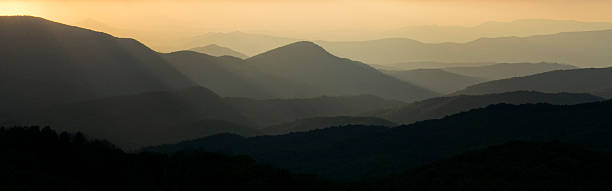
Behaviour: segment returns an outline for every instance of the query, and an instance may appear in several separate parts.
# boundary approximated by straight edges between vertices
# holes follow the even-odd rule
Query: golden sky
[[[190,35],[207,32],[224,32],[237,31],[256,32],[286,36],[298,36],[303,37],[310,33],[341,30],[378,31],[390,30],[407,26],[422,25],[454,25],[473,26],[488,21],[508,21],[533,18],[546,19],[612,22],[612,0],[0,0],[0,15],[33,15],[68,24],[76,24],[87,19],[94,20],[114,28],[145,31],[155,31],[159,34]]]
[[[392,28],[401,26],[434,24],[439,25],[474,25],[487,21],[507,21],[526,18],[566,19],[588,21],[612,21],[612,1],[608,0],[171,0],[55,0],[0,0],[0,14],[4,15],[23,14],[39,16],[58,21],[71,23],[90,18],[118,27],[174,25],[193,25],[203,28],[223,30],[313,30],[317,28],[341,29],[346,28]]]

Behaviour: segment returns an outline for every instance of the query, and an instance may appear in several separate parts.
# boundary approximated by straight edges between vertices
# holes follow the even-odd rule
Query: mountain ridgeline
[[[449,45],[467,43],[483,38],[488,39],[510,37],[527,37],[539,35],[545,35],[556,34],[566,32],[579,32],[608,30],[612,29],[612,23],[608,22],[585,22],[566,20],[530,19],[524,19],[508,22],[486,22],[476,26],[441,26],[437,25],[425,26],[409,26],[387,31],[375,32],[367,37],[357,37],[360,39],[382,39],[392,37],[397,37],[405,39],[412,39],[420,42],[427,43],[423,46]],[[301,40],[298,38],[292,38],[242,32],[236,31],[237,32],[217,33],[209,33],[202,35],[188,38],[177,44],[181,44],[182,49],[186,49],[211,44],[216,44],[221,46],[228,47],[248,55],[255,55],[285,45]],[[374,57],[376,54],[372,53],[361,56],[377,60],[385,61],[391,59],[396,60],[389,63],[405,62],[412,61],[435,61],[431,59],[423,59],[407,60],[401,58],[416,56],[411,54],[409,50],[404,50],[404,53],[409,55],[393,54],[389,57],[382,56]],[[348,34],[338,34],[331,40],[328,36],[319,39],[329,41],[348,40],[355,39],[350,37],[344,37],[367,31],[357,31],[352,31]],[[364,61],[369,64],[379,64],[370,60],[362,60],[357,57],[350,57],[360,55],[342,55],[343,57],[348,56],[347,58]],[[488,62],[504,62],[504,61],[492,59],[485,59],[487,56],[475,54]],[[331,46],[323,46],[328,50],[333,52],[337,51]],[[549,61],[553,61],[548,59],[540,59],[529,62]],[[438,58],[444,57],[439,54]],[[453,60],[449,62],[459,62]],[[472,46],[466,45],[468,48]],[[392,49],[397,47],[389,47]]]
[[[496,80],[508,78],[519,77],[531,75],[558,70],[566,70],[577,69],[577,67],[571,65],[554,63],[549,63],[544,62],[540,63],[502,63],[490,65],[480,66],[475,66],[453,67],[443,68],[443,70],[461,75],[470,76],[488,80]]]
[[[442,94],[446,94],[454,92],[475,84],[485,81],[485,79],[474,77],[462,75],[446,71],[442,69],[416,69],[414,70],[380,70],[384,73],[401,80],[407,82],[427,88],[434,91]]]
[[[434,98],[408,104],[398,107],[381,110],[362,114],[368,116],[377,116],[397,123],[410,124],[419,121],[442,118],[446,116],[455,114],[500,103],[513,104],[544,103],[560,105],[569,105],[601,101],[605,100],[600,97],[587,94],[554,93],[542,93],[530,91],[517,91],[511,92],[495,94],[477,95],[462,95]]]
[[[612,98],[612,72],[612,68],[588,68],[584,69],[580,69],[553,71],[528,76],[505,79],[487,82],[471,86],[465,89],[454,93],[455,94],[486,94],[525,90],[553,93],[565,92],[578,93],[587,93],[606,98]]]
[[[529,62],[533,63],[545,61],[549,62],[569,64],[580,67],[609,67],[612,56],[607,51],[612,48],[612,30],[595,31],[568,32],[522,37],[506,37],[484,38],[465,43],[442,43],[430,44],[403,38],[390,38],[366,41],[346,41],[342,42],[326,41],[315,41],[320,45],[335,55],[371,64],[378,64],[382,65],[400,63],[425,61],[458,63],[456,62],[476,63],[483,62],[512,63]]]
[[[260,130],[266,135],[279,135],[298,132],[305,132],[319,129],[323,129],[331,127],[354,125],[382,126],[391,127],[397,125],[392,122],[388,121],[384,119],[373,117],[363,117],[341,116],[336,116],[334,117],[317,117],[301,119],[291,122],[283,123],[267,127]]]
[[[466,63],[434,63],[426,62],[422,64],[425,69],[409,69],[415,66],[411,63],[400,63],[387,66],[372,65],[384,73],[399,79],[403,81],[415,84],[425,88],[430,89],[443,94],[447,94],[455,92],[476,84],[489,81],[515,77],[521,77],[546,72],[558,70],[564,70],[577,69],[571,65],[552,63],[503,63],[495,64],[475,63],[467,64],[471,66],[460,66]],[[448,67],[441,66],[435,67],[441,64]]]
[[[213,56],[230,56],[243,59],[247,58],[248,56],[242,53],[233,50],[229,48],[220,46],[215,44],[211,44],[206,46],[193,48],[189,50],[201,53],[206,54]]]
[[[420,87],[390,77],[363,63],[337,57],[329,53],[319,46],[311,42],[304,41],[295,43],[275,49],[247,59],[248,62],[253,63],[255,67],[263,71],[269,72],[275,75],[290,79],[316,87],[320,94],[325,93],[329,95],[354,95],[365,94],[376,95],[384,98],[405,101],[413,101],[427,98],[437,95],[435,93]]]
[[[334,56],[312,42],[296,42],[252,57],[245,60],[225,57],[213,57],[192,52],[177,52],[164,55],[164,58],[184,74],[203,86],[209,88],[223,96],[236,97],[269,98],[303,98],[327,95],[332,96],[349,96],[365,94],[373,95],[388,99],[392,99],[404,101],[415,101],[433,97],[438,94],[408,82],[404,82],[388,76],[365,64]]]
[[[386,34],[398,37],[403,37],[417,40],[422,42],[433,43],[456,42],[469,42],[483,37],[488,38],[504,37],[513,36],[522,37],[549,34],[554,34],[562,32],[579,31],[586,31],[607,30],[612,29],[612,23],[608,22],[586,22],[567,20],[530,19],[529,19],[522,19],[508,22],[491,21],[480,24],[476,26],[440,26],[436,25],[418,26],[410,26],[386,32]]]
[[[325,177],[341,179],[355,179],[381,176],[411,168],[463,152],[516,140],[527,141],[550,141],[557,140],[569,143],[583,145],[588,148],[606,152],[612,152],[612,143],[609,138],[612,133],[612,121],[608,114],[612,111],[612,101],[606,101],[566,106],[543,104],[532,104],[518,105],[498,104],[457,114],[440,119],[414,123],[410,125],[391,128],[376,126],[350,126],[331,128],[301,133],[295,133],[277,136],[265,136],[246,138],[234,135],[221,135],[169,145],[148,148],[155,151],[171,152],[185,149],[192,150],[201,150],[239,154],[248,154],[257,160],[294,171],[318,174]]]

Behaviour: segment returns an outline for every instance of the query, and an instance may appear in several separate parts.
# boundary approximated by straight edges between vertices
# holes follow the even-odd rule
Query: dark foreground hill
[[[612,151],[612,118],[608,117],[612,109],[612,101],[565,106],[541,104],[512,105],[504,104],[494,105],[457,114],[437,120],[430,120],[394,128],[367,126],[346,126],[278,136],[266,136],[247,138],[229,135],[220,135],[176,144],[157,147],[151,150],[171,152],[187,148],[238,154],[247,154],[260,161],[299,172],[315,173],[326,177],[346,179],[383,175],[404,170],[439,159],[463,152],[515,140],[542,141],[558,140],[565,142],[584,145],[590,148],[607,152]]]
[[[258,164],[252,159],[247,156],[228,156],[212,153],[185,153],[170,155],[151,153],[142,153],[136,154],[126,153],[106,141],[89,140],[81,134],[58,133],[48,128],[41,129],[34,127],[30,128],[0,128],[0,149],[2,153],[0,160],[0,190],[42,190],[93,191],[116,190],[124,191],[143,190],[165,190],[169,191],[210,190],[300,190],[308,191],[315,190],[334,190],[329,182],[320,179],[314,176],[294,174],[287,171]]]
[[[297,174],[257,163],[247,156],[229,156],[220,154],[203,152],[182,152],[169,155],[156,153],[126,153],[105,141],[87,139],[83,134],[57,133],[49,128],[25,127],[9,128],[0,128],[0,148],[3,152],[0,162],[0,190],[77,190],[81,191],[100,190],[166,190],[170,191],[209,190],[361,190],[389,191],[398,190],[477,190],[606,190],[611,187],[609,172],[612,168],[612,161],[608,155],[603,155],[581,147],[557,142],[540,143],[536,142],[511,142],[501,145],[465,153],[441,160],[400,173],[380,178],[343,183],[328,181],[311,175]]]
[[[601,190],[612,186],[612,179],[608,174],[612,167],[610,156],[584,149],[578,146],[564,144],[557,142],[540,143],[534,142],[510,142],[505,144],[484,149],[465,153],[399,174],[375,181],[367,181],[363,190],[383,190],[387,191],[398,190],[419,190],[442,191],[460,190],[483,191],[497,190],[506,191],[524,190],[528,191],[551,190]]]
[[[0,88],[2,92],[0,99],[0,116],[3,112],[27,109],[104,97],[134,94],[153,91],[167,91],[196,85],[163,60],[159,55],[142,44],[132,39],[124,39],[116,38],[107,34],[61,24],[35,17],[19,16],[2,16],[0,20],[0,72]]]
[[[587,69],[561,70],[542,73],[529,76],[512,78],[487,82],[471,86],[463,90],[453,93],[456,94],[485,94],[524,90],[552,93],[566,92],[575,93],[587,93],[607,98],[612,98],[612,68],[589,68]]]
[[[365,113],[366,116],[377,116],[397,123],[408,124],[425,120],[442,118],[446,116],[487,106],[493,104],[505,103],[510,104],[545,103],[560,105],[568,105],[598,101],[602,101],[603,98],[587,94],[582,94],[560,93],[555,94],[524,91],[518,91],[516,92],[511,92],[495,94],[479,95],[464,95],[444,97],[434,98],[409,104],[399,107],[372,112]]]

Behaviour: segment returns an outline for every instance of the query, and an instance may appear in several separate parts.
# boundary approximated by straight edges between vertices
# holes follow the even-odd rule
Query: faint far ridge
[[[248,56],[244,54],[231,49],[226,47],[220,46],[216,44],[211,44],[206,46],[193,48],[191,49],[190,50],[206,54],[213,56],[232,56],[238,58],[244,59],[248,58]]]

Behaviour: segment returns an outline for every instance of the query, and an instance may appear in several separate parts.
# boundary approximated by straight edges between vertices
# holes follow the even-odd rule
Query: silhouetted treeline
[[[313,176],[293,174],[287,171],[257,164],[250,158],[246,156],[237,156],[231,157],[218,154],[201,152],[185,153],[177,153],[170,156],[164,154],[148,153],[131,154],[124,152],[106,141],[89,140],[82,134],[58,133],[49,128],[29,127],[18,127],[14,128],[0,128],[0,190],[248,190],[326,190],[331,189],[329,183]]]
[[[550,190],[609,190],[612,186],[612,177],[609,173],[612,169],[612,161],[609,156],[594,152],[575,145],[570,145],[555,141],[551,142],[523,142],[515,141],[488,148],[465,153],[408,171],[383,178],[359,183],[352,190],[384,191],[405,190],[434,191],[454,191],[458,190],[481,191],[515,191],[520,190],[524,191],[531,190],[535,191]]]
[[[606,190],[612,186],[612,176],[608,176],[612,168],[612,161],[610,157],[578,146],[555,142],[513,142],[465,153],[410,170],[388,176],[351,182],[331,182],[308,175],[301,175],[270,167],[256,164],[254,160],[246,156],[237,156],[231,157],[219,154],[200,152],[180,152],[169,156],[157,153],[144,153],[134,154],[126,153],[105,141],[89,140],[82,134],[57,133],[49,128],[28,127],[0,128],[0,190],[309,190],[365,190],[419,190],[423,191],[452,190],[488,191],[495,190]]]

